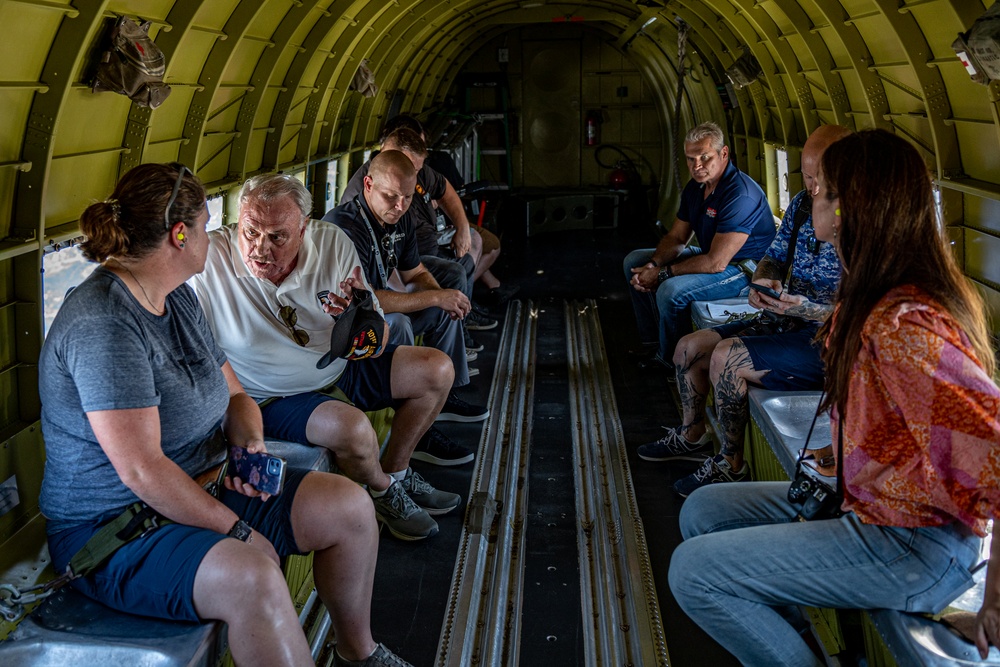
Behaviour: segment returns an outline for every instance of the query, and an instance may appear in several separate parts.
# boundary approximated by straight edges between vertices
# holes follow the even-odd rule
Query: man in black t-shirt
[[[416,187],[416,170],[408,157],[400,151],[388,150],[380,153],[371,160],[368,173],[363,180],[363,191],[328,212],[322,219],[341,227],[354,243],[361,266],[369,283],[373,286],[390,326],[390,342],[412,345],[414,335],[423,335],[425,345],[441,350],[451,358],[455,369],[455,388],[468,384],[470,375],[460,321],[472,310],[469,300],[460,290],[442,288],[420,260],[409,210]],[[488,413],[485,408],[469,405],[451,393],[444,413],[453,421],[481,421]],[[412,458],[422,459],[419,450]]]

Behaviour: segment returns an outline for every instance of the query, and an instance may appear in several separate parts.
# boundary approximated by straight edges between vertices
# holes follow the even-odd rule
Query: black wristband
[[[227,534],[227,536],[240,540],[248,544],[252,542],[252,529],[244,520],[238,520]]]

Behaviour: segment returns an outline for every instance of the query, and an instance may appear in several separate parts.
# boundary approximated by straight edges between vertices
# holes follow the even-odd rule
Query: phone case
[[[286,462],[283,458],[264,453],[249,453],[244,447],[230,446],[230,466],[228,474],[231,477],[238,477],[262,493],[267,493],[273,496],[279,495],[282,489],[286,471]]]
[[[780,293],[773,289],[756,283],[750,283],[750,288],[758,291],[772,297],[772,298],[779,299],[780,297]]]

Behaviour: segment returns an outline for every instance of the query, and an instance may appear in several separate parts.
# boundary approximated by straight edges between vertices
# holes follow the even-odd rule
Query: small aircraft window
[[[221,228],[223,224],[225,215],[225,196],[219,196],[208,199],[207,203],[210,219],[206,227],[208,231]]]
[[[933,184],[932,191],[935,204],[935,209],[937,221],[939,229],[944,229],[945,224],[944,217],[943,205],[940,187],[936,184]]]
[[[325,202],[324,211],[334,207],[338,194],[337,189],[338,169],[339,163],[337,159],[327,162],[327,186],[325,192]]]
[[[779,187],[778,186],[779,200],[779,207],[781,211],[786,211],[790,202],[788,156],[787,151],[783,149],[776,149],[777,165],[777,172]]]
[[[47,252],[43,257],[43,293],[44,325],[46,333],[51,325],[65,297],[70,290],[80,284],[99,265],[85,259],[78,245],[74,244],[51,252]]]

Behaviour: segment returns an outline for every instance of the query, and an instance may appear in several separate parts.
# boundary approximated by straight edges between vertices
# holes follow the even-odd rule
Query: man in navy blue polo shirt
[[[777,232],[769,204],[760,186],[731,162],[722,131],[715,123],[705,122],[690,130],[685,139],[685,154],[691,178],[682,194],[680,206],[673,226],[654,249],[635,250],[624,259],[624,272],[632,287],[631,294],[642,344],[650,352],[655,352],[654,359],[669,368],[677,341],[691,330],[690,303],[697,300],[713,300],[740,296],[748,288],[749,278],[737,265],[742,260],[760,260]],[[693,234],[698,240],[698,248],[686,247]]]

